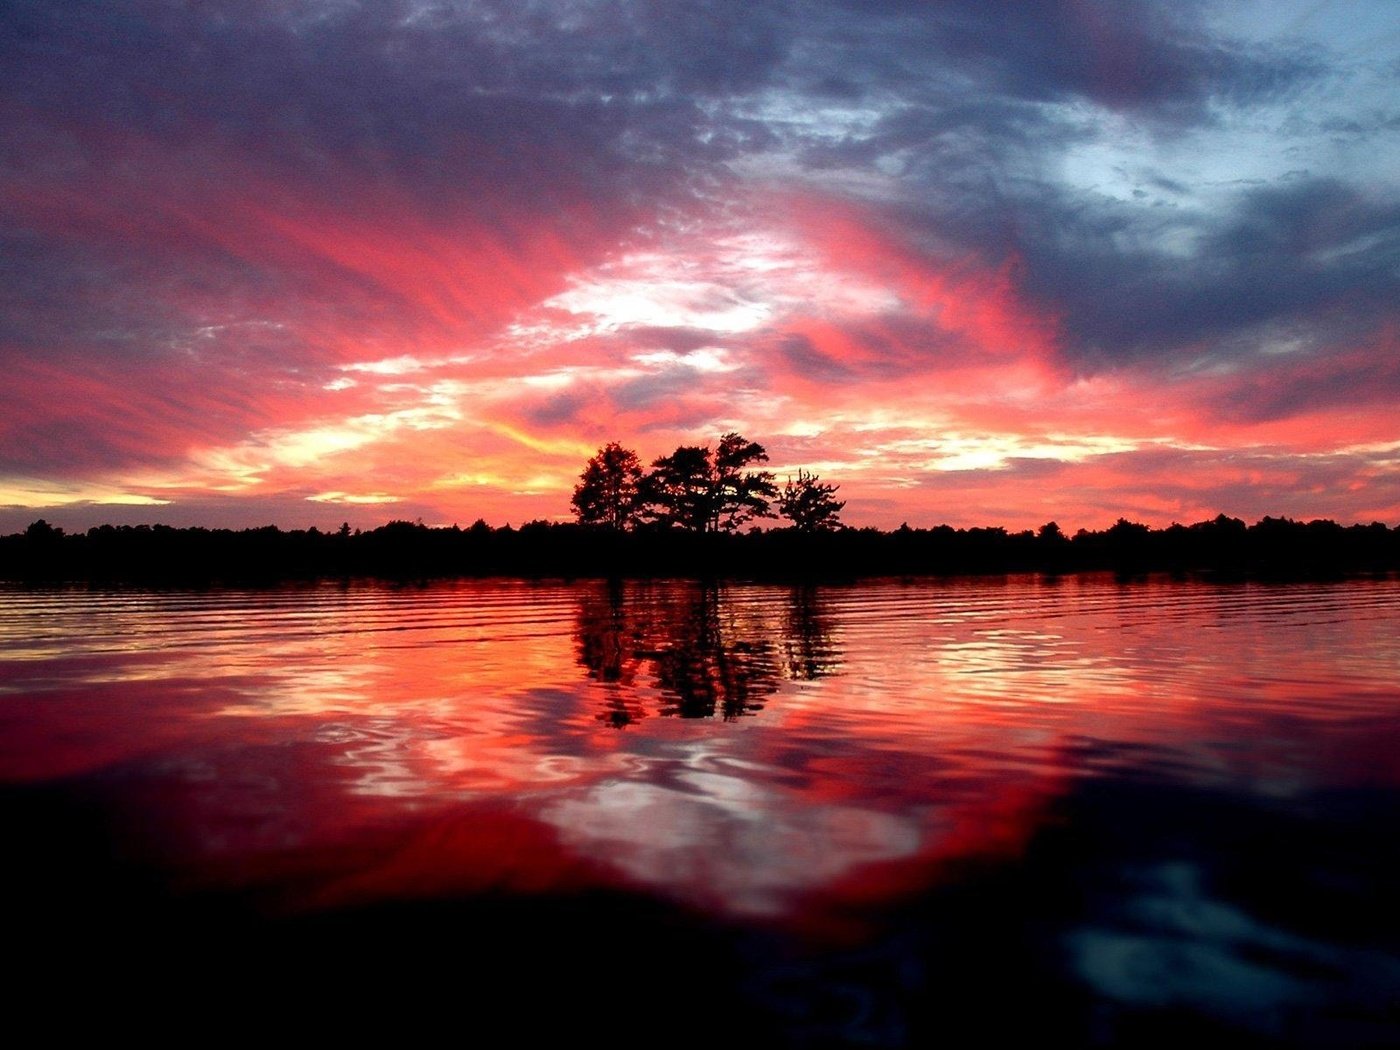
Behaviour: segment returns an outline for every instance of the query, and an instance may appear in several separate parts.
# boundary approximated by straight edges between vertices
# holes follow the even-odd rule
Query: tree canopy
[[[714,471],[710,451],[707,447],[681,446],[670,455],[658,458],[652,465],[652,471],[648,478],[648,495],[649,513],[653,520],[695,531],[708,531],[715,512]]]
[[[804,470],[799,470],[797,477],[788,479],[778,500],[780,514],[792,522],[794,528],[803,532],[829,531],[840,528],[839,514],[846,501],[835,499],[834,495],[839,486],[821,482],[819,476]]]
[[[778,493],[770,472],[749,470],[751,464],[766,462],[768,457],[762,445],[731,432],[723,436],[713,453],[709,447],[684,446],[654,462],[650,482],[649,500],[656,520],[698,532],[731,532],[756,517],[772,516],[770,502]]]
[[[763,446],[732,432],[722,436],[713,452],[709,446],[682,446],[653,462],[651,471],[643,474],[636,453],[614,442],[603,447],[587,464],[571,501],[580,523],[622,529],[634,528],[643,519],[695,532],[730,532],[756,518],[773,516],[771,503],[779,494],[770,472],[750,468],[769,459]]]
[[[715,495],[715,510],[713,530],[731,531],[755,518],[772,516],[770,501],[777,498],[779,494],[770,472],[748,470],[752,464],[768,462],[769,457],[762,445],[747,440],[738,434],[731,432],[722,436],[714,457]]]
[[[571,502],[580,523],[605,526],[617,530],[631,528],[639,521],[645,504],[644,475],[637,454],[614,441],[603,446],[588,462],[573,493]]]

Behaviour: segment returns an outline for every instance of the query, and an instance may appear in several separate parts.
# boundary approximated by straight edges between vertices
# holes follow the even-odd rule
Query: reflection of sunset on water
[[[1047,804],[1080,778],[1146,765],[1187,781],[1289,793],[1370,779],[1394,785],[1397,768],[1376,737],[1394,703],[1393,584],[1283,589],[1023,578],[819,589],[671,583],[586,584],[464,583],[411,588],[319,587],[243,593],[112,595],[99,618],[78,593],[16,595],[3,627],[5,693],[42,699],[10,718],[1,756],[7,781],[136,775],[162,787],[167,858],[216,879],[267,879],[287,851],[320,850],[363,834],[447,836],[458,859],[425,883],[407,870],[422,847],[401,846],[372,879],[339,871],[354,855],[318,854],[322,878],[391,895],[474,880],[471,842],[497,855],[485,863],[497,878],[530,880],[515,864],[612,876],[720,910],[778,916],[825,893],[861,896],[865,871],[877,886],[928,878],[941,859],[1014,849],[1033,832]],[[514,846],[501,851],[484,828],[465,835],[454,812],[488,814]],[[228,869],[230,850],[247,861]]]

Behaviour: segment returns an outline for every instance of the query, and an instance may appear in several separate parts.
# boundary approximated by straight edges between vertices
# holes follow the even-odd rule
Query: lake
[[[1268,585],[1080,575],[784,587],[735,584],[475,581],[396,586],[364,582],[244,590],[0,589],[0,805],[9,835],[5,876],[13,1002],[54,1028],[163,1034],[292,1031],[324,1035],[475,1038],[600,1037],[615,1045],[952,1046],[1031,1038],[1084,1045],[1382,1046],[1400,1043],[1400,630],[1400,580]]]

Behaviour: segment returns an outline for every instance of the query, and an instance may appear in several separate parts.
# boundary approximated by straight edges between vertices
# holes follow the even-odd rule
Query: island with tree
[[[40,518],[22,532],[0,538],[0,579],[42,582],[80,581],[190,584],[360,577],[403,579],[504,575],[524,577],[677,577],[782,580],[1086,571],[1206,573],[1218,578],[1325,578],[1400,570],[1400,529],[1381,523],[1343,525],[1333,521],[1266,517],[1251,525],[1222,513],[1211,520],[1157,529],[1122,518],[1106,529],[1067,533],[1055,522],[1015,533],[1002,527],[850,527],[842,523],[839,487],[802,468],[779,485],[762,445],[731,431],[711,445],[682,446],[644,466],[637,452],[611,441],[584,465],[570,499],[573,520],[493,526],[480,519],[466,528],[396,520],[371,530],[284,530],[274,526],[237,530],[162,525],[100,526],[69,534]]]

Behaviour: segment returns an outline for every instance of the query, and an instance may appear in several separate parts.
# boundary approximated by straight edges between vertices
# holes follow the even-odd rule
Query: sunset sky
[[[848,523],[1101,527],[1122,516],[1160,526],[1225,514],[1400,522],[1400,16],[1395,0],[1213,2],[1126,0],[939,0],[356,2],[349,0],[0,0],[0,532],[43,518],[72,530],[104,522],[302,527],[568,518],[570,490],[590,453],[616,439],[648,460],[734,429],[766,446],[779,479],[803,467],[841,485]]]

